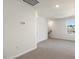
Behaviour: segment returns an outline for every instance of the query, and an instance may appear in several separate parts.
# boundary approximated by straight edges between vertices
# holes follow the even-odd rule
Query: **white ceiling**
[[[75,10],[75,0],[38,0],[40,3],[35,6],[34,7],[38,10],[38,14],[41,16],[51,18],[61,18],[69,16],[72,16],[76,14],[74,14]],[[58,8],[56,8],[57,3],[59,5],[61,6]]]

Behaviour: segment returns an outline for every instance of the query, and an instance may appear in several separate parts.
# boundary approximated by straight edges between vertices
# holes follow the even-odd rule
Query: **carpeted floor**
[[[26,54],[21,56],[15,59],[75,59],[75,42],[62,40],[48,39],[48,40],[41,42],[38,44],[38,48],[35,50]]]

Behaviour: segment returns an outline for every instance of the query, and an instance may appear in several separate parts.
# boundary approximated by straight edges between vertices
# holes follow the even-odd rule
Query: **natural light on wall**
[[[53,25],[53,21],[50,20],[48,23],[48,26],[52,27],[51,26]]]
[[[39,11],[35,10],[35,17],[37,20],[38,16],[38,12]]]

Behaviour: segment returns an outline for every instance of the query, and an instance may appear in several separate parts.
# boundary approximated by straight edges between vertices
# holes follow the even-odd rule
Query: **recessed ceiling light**
[[[59,8],[61,6],[57,5],[56,4],[56,8]]]

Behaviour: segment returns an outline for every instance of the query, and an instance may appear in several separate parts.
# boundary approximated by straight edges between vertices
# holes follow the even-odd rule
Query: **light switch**
[[[20,24],[25,24],[25,21],[21,21]]]

